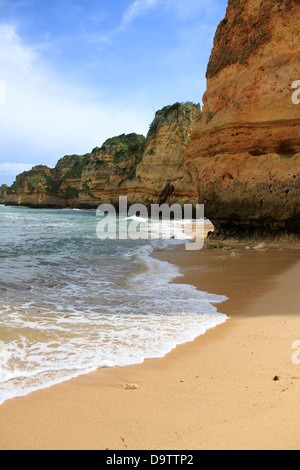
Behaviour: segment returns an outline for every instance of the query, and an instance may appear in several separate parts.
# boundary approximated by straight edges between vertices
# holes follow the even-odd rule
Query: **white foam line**
[[[63,355],[65,360],[61,364],[62,370],[58,371],[59,376],[34,385],[27,385],[23,390],[7,380],[0,387],[0,405],[9,399],[24,396],[28,394],[94,371],[102,367],[124,366],[142,363],[146,359],[163,357],[179,345],[193,340],[207,331],[228,320],[227,316],[218,312],[213,305],[228,300],[225,297],[198,291],[195,286],[187,284],[171,284],[174,279],[181,275],[179,268],[165,261],[157,260],[151,256],[155,247],[161,246],[159,241],[152,244],[133,249],[124,255],[124,259],[139,258],[147,268],[145,272],[134,276],[128,282],[129,296],[134,296],[137,291],[140,311],[135,315],[131,310],[126,314],[125,303],[122,307],[122,313],[118,313],[111,317],[102,314],[102,325],[107,329],[99,335],[97,328],[98,315],[91,317],[85,323],[83,315],[78,312],[81,327],[96,321],[92,334],[93,342],[89,342],[89,337],[80,337],[81,330],[65,344],[59,344],[58,356]],[[13,376],[17,380],[23,375],[35,379],[37,375],[50,374],[57,371],[57,361],[47,361],[47,367],[40,362],[43,355],[49,353],[49,344],[29,346],[24,335],[19,353],[22,363],[26,358],[40,366],[31,370],[15,370]],[[46,331],[51,331],[47,318],[46,325],[27,321],[27,328],[39,328]],[[13,351],[9,351],[3,363],[4,380],[9,378],[8,361]],[[63,330],[63,326],[58,326],[56,321],[52,331]],[[104,354],[110,355],[110,358],[100,358],[101,346]],[[148,311],[148,315],[142,314],[142,310]],[[152,310],[147,309],[150,301]],[[175,311],[178,303],[180,311]],[[24,327],[24,322],[17,327]],[[184,313],[183,308],[190,313]],[[64,318],[59,323],[64,324]],[[162,246],[169,246],[168,242]],[[1,348],[2,354],[6,352]]]

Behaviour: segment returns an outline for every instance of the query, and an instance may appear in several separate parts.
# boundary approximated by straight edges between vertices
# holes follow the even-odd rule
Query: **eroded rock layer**
[[[211,219],[220,235],[268,234],[300,233],[300,106],[292,103],[293,83],[300,78],[300,4],[298,0],[229,0],[226,16],[217,29],[213,49],[207,71],[207,90],[203,98],[204,104],[202,118],[196,125],[185,157],[187,166],[197,186],[199,202],[205,202],[207,217]]]

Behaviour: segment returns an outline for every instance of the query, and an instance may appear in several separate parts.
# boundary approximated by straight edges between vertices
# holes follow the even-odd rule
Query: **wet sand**
[[[230,300],[217,306],[219,311],[228,315],[231,319],[192,342],[178,347],[164,358],[149,360],[140,365],[121,368],[101,369],[93,373],[27,396],[5,402],[0,408],[0,449],[95,449],[125,450],[266,449],[300,449],[299,417],[300,413],[300,364],[295,363],[296,349],[292,349],[293,342],[300,340],[300,254],[299,245],[271,245],[265,250],[247,250],[244,245],[229,244],[231,249],[226,246],[222,249],[205,249],[198,252],[187,252],[182,248],[161,252],[157,256],[180,266],[184,276],[174,281],[190,283],[207,292],[226,295]],[[137,385],[128,390],[124,388],[127,384]]]

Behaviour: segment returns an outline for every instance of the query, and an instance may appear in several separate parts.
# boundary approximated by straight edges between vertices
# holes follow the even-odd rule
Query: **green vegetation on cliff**
[[[133,133],[127,135],[123,134],[119,136],[108,139],[103,145],[99,152],[107,150],[114,155],[113,158],[114,163],[118,163],[122,161],[127,161],[137,154],[143,154],[146,142],[146,138],[142,135]]]
[[[132,160],[129,172],[128,178],[134,178],[137,165],[142,160],[146,142],[146,138],[142,135],[132,133],[128,135],[123,134],[119,136],[109,139],[103,144],[101,148],[97,147],[90,153],[83,155],[68,155],[59,160],[56,166],[53,170],[43,165],[37,166],[17,176],[16,180],[12,187],[9,189],[9,193],[15,195],[24,193],[31,194],[42,194],[63,199],[67,201],[75,199],[82,193],[93,197],[88,186],[88,181],[82,181],[82,174],[85,169],[93,170],[95,172],[107,171],[109,167],[108,163],[100,156],[104,154],[109,154],[113,156],[113,163],[117,164],[121,162],[126,162]],[[83,190],[76,189],[72,181],[77,180],[76,186],[82,185]],[[2,189],[0,196],[5,193]]]
[[[9,190],[8,193],[18,193],[19,190],[24,190],[25,186],[30,193],[47,193],[47,188],[50,183],[51,185],[52,178],[47,173],[51,171],[47,166],[40,165],[33,168],[29,171],[26,171],[18,175],[15,182]]]
[[[175,122],[179,126],[190,126],[192,121],[193,115],[200,112],[200,104],[195,104],[191,102],[180,103],[178,102],[174,104],[167,106],[156,112],[155,118],[151,124],[148,134],[148,137],[155,136],[159,127]]]
[[[108,151],[113,154],[113,163],[118,164],[121,162],[127,162],[132,160],[132,165],[127,178],[131,180],[135,178],[137,165],[142,161],[145,149],[146,143],[146,139],[143,135],[132,133],[127,135],[123,134],[119,136],[108,139],[103,145],[100,151]]]
[[[7,193],[9,189],[9,187],[5,184],[1,186],[0,189],[0,199],[3,199]]]
[[[76,188],[69,186],[68,186],[64,192],[61,197],[67,201],[68,200],[72,200],[78,197],[79,196],[79,192]]]
[[[84,168],[87,164],[91,156],[89,153],[81,156],[79,155],[66,156],[57,163],[55,169],[60,171],[67,170],[63,178],[64,179],[76,179],[82,177],[82,172]]]

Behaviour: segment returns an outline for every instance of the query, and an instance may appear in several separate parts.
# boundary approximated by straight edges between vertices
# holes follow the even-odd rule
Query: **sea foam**
[[[22,235],[12,228],[15,221],[11,218],[2,218],[2,227],[11,234],[11,238],[4,240],[2,256],[6,262],[0,266],[0,285],[2,292],[0,304],[0,402],[29,393],[92,371],[102,367],[123,366],[141,363],[146,359],[163,357],[178,345],[194,339],[208,330],[226,321],[228,317],[218,312],[216,305],[226,300],[226,297],[202,292],[187,284],[176,284],[176,278],[183,275],[177,267],[167,262],[155,259],[152,255],[157,250],[166,249],[179,243],[177,240],[100,242],[95,235],[96,219],[92,214],[76,211],[22,211],[22,216],[16,207],[7,213],[22,220]]]

